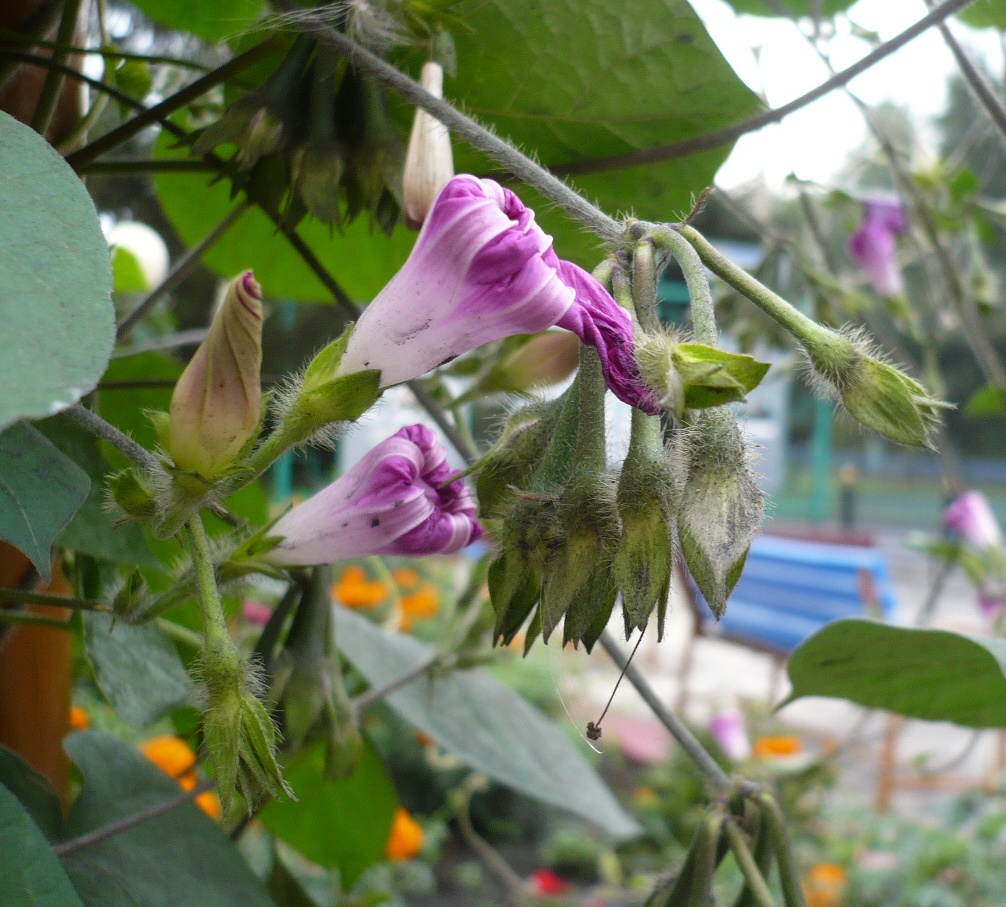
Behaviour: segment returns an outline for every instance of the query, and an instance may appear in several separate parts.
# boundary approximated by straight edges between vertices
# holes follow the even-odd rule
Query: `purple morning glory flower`
[[[864,201],[862,219],[858,228],[848,241],[848,254],[864,270],[880,295],[891,297],[900,295],[903,290],[902,276],[897,263],[897,253],[896,236],[904,233],[907,229],[904,207],[898,199],[877,198]]]
[[[752,752],[751,745],[747,732],[743,714],[736,708],[731,708],[715,713],[710,719],[708,727],[710,734],[724,753],[731,761],[738,762],[749,758]]]
[[[1003,537],[997,520],[986,498],[981,492],[969,491],[958,496],[945,510],[942,518],[944,526],[977,550],[982,551],[992,547],[1000,547],[1003,543]]]
[[[380,369],[383,388],[418,376],[480,345],[515,334],[537,333],[556,324],[567,329],[598,350],[609,388],[622,400],[651,412],[658,412],[639,376],[635,359],[631,318],[590,274],[554,254],[552,239],[535,224],[534,215],[512,192],[492,181],[461,174],[450,181],[438,195],[406,264],[360,315],[337,371],[340,376],[367,369]]]
[[[341,477],[282,518],[269,533],[284,538],[265,558],[276,565],[307,566],[372,555],[422,555],[455,553],[481,537],[482,530],[476,519],[476,505],[462,479],[444,484],[452,472],[446,461],[446,452],[429,428],[419,424],[404,427],[375,447]]]

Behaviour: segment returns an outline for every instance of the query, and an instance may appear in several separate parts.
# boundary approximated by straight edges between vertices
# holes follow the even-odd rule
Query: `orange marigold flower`
[[[418,585],[421,579],[418,573],[413,569],[405,567],[399,567],[392,570],[392,576],[397,585],[402,588],[406,588],[410,589]]]
[[[401,606],[404,613],[414,618],[427,618],[435,616],[439,609],[439,598],[436,587],[432,583],[424,582],[415,592],[401,596]]]
[[[185,741],[178,737],[169,735],[164,735],[149,739],[139,747],[143,755],[171,777],[178,780],[193,770],[196,763],[196,756],[194,752]]]
[[[89,728],[90,724],[90,719],[88,713],[81,707],[77,705],[71,705],[69,716],[69,725],[72,730],[85,730]]]
[[[350,565],[345,568],[337,581],[332,588],[332,594],[345,606],[354,609],[365,609],[373,607],[381,603],[387,598],[388,592],[386,585],[379,581],[370,581],[362,567],[358,565]]]
[[[803,746],[800,738],[790,735],[769,735],[757,738],[754,742],[753,747],[754,756],[758,759],[786,757],[802,753]]]
[[[207,791],[198,795],[193,802],[215,821],[220,818],[222,811],[218,796],[212,791]],[[197,771],[193,769],[177,779],[180,786],[184,791],[190,791],[196,787],[200,780]]]
[[[807,907],[840,907],[847,876],[844,868],[838,864],[826,863],[820,863],[813,866],[806,875],[803,886]]]
[[[400,807],[395,812],[386,847],[386,855],[389,860],[396,861],[403,861],[413,858],[421,851],[424,840],[423,828],[417,823],[406,809]]]

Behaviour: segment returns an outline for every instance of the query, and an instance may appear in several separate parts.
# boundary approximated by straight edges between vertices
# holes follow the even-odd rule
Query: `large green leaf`
[[[122,719],[134,727],[145,728],[174,709],[191,701],[191,683],[173,643],[156,624],[134,626],[111,620],[110,615],[88,612],[83,614],[86,651],[100,689]]]
[[[271,297],[308,302],[332,302],[331,295],[266,215],[257,209],[250,209],[238,220],[204,257],[204,263],[222,277],[229,278],[247,268],[252,268],[265,293]],[[359,217],[340,234],[310,217],[302,223],[297,231],[352,299],[369,302],[406,260],[416,235],[402,227],[397,228],[390,239],[379,231],[371,235],[366,217]],[[231,199],[230,185],[225,179],[210,185],[212,177],[203,174],[161,173],[154,177],[158,195],[165,211],[181,238],[190,245],[198,243],[219,223],[238,202]],[[174,139],[162,133],[156,144],[155,156],[187,158],[186,149],[171,149]]]
[[[63,869],[45,838],[18,800],[5,786],[0,785],[0,838],[4,843],[0,850],[0,904],[21,907],[83,907]]]
[[[392,782],[372,744],[365,740],[359,765],[350,777],[337,782],[325,778],[325,753],[322,745],[301,753],[283,772],[299,801],[273,801],[262,811],[261,818],[266,827],[309,859],[325,867],[338,869],[344,887],[348,889],[368,867],[383,859],[398,799]]]
[[[618,839],[637,835],[640,830],[569,738],[551,720],[483,670],[469,670],[427,680],[420,678],[388,696],[388,704],[445,748],[471,765],[505,784],[543,802],[584,816]],[[388,682],[428,659],[432,648],[407,636],[386,632],[348,609],[337,609],[337,641],[344,656],[375,686]]]
[[[746,118],[761,109],[759,100],[734,74],[685,0],[631,0],[615,4],[600,0],[465,0],[453,10],[466,26],[455,35],[459,73],[445,91],[486,124],[547,164],[564,164],[667,144],[705,133]],[[612,214],[629,212],[650,219],[674,219],[690,208],[692,195],[708,185],[730,149],[726,146],[679,160],[577,177],[573,184]],[[267,293],[292,299],[328,301],[329,296],[261,213],[249,211],[207,255],[207,263],[224,277],[253,266]],[[381,234],[370,236],[361,217],[341,236],[310,220],[300,226],[305,239],[355,300],[369,300],[393,274],[411,246],[412,236],[399,229],[390,242]],[[207,187],[207,176],[164,173],[155,178],[163,207],[185,241],[191,244],[205,236],[233,206],[225,183]],[[536,209],[543,227],[555,236],[558,254],[586,266],[600,258],[599,244],[532,191],[518,188],[524,201]],[[456,142],[457,172],[482,173],[496,169],[495,164]],[[161,136],[157,154],[182,157],[185,152],[168,148],[174,140]]]
[[[730,68],[686,0],[575,0],[464,0],[456,12],[470,29],[456,35],[458,78],[445,86],[445,95],[462,101],[467,111],[550,166],[664,145],[711,132],[757,113],[762,105]],[[610,215],[632,212],[640,218],[674,220],[690,209],[693,196],[709,184],[731,148],[724,147],[672,161],[574,177],[571,183]],[[557,254],[587,267],[598,263],[598,243],[530,191],[518,190],[524,202],[536,208],[540,224],[555,237]],[[457,147],[458,172],[482,172],[494,166],[467,148]]]
[[[0,538],[12,543],[27,555],[40,574],[47,578],[50,574],[50,549],[57,534],[64,528],[87,497],[90,485],[87,474],[63,454],[40,432],[28,423],[17,422],[0,435]]]
[[[160,25],[189,32],[212,42],[241,35],[256,22],[264,6],[263,0],[215,0],[209,3],[204,0],[133,0],[134,4]]]
[[[830,17],[851,7],[856,0],[806,0],[778,0],[774,3],[767,0],[726,0],[738,13],[747,13],[760,16],[773,17],[786,14],[779,11],[780,6],[790,15],[794,17],[816,15]]]
[[[35,824],[48,839],[57,841],[62,835],[64,820],[61,804],[49,780],[30,765],[16,753],[4,746],[0,746],[0,783],[16,796]]]
[[[87,907],[175,907],[182,904],[203,907],[276,907],[224,831],[192,803],[188,803],[63,858],[64,867]],[[68,737],[66,750],[83,775],[84,785],[67,821],[66,838],[72,839],[179,795],[180,786],[133,748],[107,735],[94,732],[81,732]]]
[[[1006,29],[1006,0],[978,0],[957,14],[958,18],[975,28],[997,28],[1001,30]]]
[[[965,635],[939,630],[906,628],[858,619],[834,621],[802,643],[790,658],[788,671],[793,690],[787,702],[806,696],[823,696],[844,698],[870,708],[881,708],[914,718],[950,722],[974,728],[1006,727],[1006,640]]]
[[[118,563],[157,567],[162,565],[153,554],[141,528],[134,524],[119,525],[117,519],[107,508],[107,476],[114,470],[101,454],[100,446],[95,437],[63,414],[40,422],[36,426],[55,446],[88,474],[91,484],[87,499],[57,538],[57,543],[78,552]]]
[[[94,388],[108,361],[114,341],[114,311],[111,298],[112,276],[108,247],[101,230],[94,205],[77,175],[37,133],[6,114],[0,113],[0,288],[0,318],[5,338],[0,348],[0,429],[20,418],[40,418],[62,410]]]

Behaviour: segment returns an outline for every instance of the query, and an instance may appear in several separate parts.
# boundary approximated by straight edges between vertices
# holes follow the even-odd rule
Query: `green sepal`
[[[157,512],[157,504],[153,497],[137,476],[133,469],[129,469],[123,472],[108,477],[108,487],[114,501],[129,517],[144,520],[150,520],[154,518]]]
[[[759,384],[769,368],[769,364],[757,360],[747,355],[732,353],[716,348],[696,343],[681,343],[675,345],[672,354],[675,365],[685,387],[684,404],[686,408],[698,409],[740,401]]]
[[[539,599],[541,586],[541,571],[515,553],[503,553],[494,560],[489,568],[487,579],[490,599],[496,615],[494,630],[494,643],[508,645],[518,632]]]
[[[618,595],[618,589],[614,581],[610,567],[605,565],[594,570],[566,613],[563,628],[563,644],[572,642],[576,648],[582,641],[588,654],[607,625]]]
[[[612,571],[621,593],[626,636],[634,629],[644,630],[654,609],[666,603],[669,595],[673,563],[673,540],[666,516],[657,502],[648,502],[634,508],[619,502],[623,528],[622,535],[612,566]],[[663,626],[658,614],[658,639],[663,637]]]
[[[161,448],[166,451],[170,449],[170,413],[159,410],[149,409],[144,411],[144,414],[154,429],[158,442]]]

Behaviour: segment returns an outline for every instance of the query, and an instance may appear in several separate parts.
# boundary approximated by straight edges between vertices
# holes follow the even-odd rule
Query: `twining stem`
[[[384,683],[371,688],[352,698],[352,704],[357,713],[384,699],[401,688],[409,684],[433,668],[443,663],[444,658],[439,652],[434,652],[408,670]]]
[[[174,797],[167,799],[73,839],[53,845],[52,849],[57,857],[64,858],[95,846],[115,836],[168,813],[193,800],[216,787],[216,781],[208,780],[198,784],[190,790],[185,791]]]
[[[136,116],[77,151],[67,156],[67,163],[75,169],[93,160],[105,152],[122,144],[151,124],[164,120],[171,114],[217,85],[240,73],[275,50],[279,42],[279,36],[274,35],[188,85],[153,107],[144,109]]]
[[[846,69],[839,72],[818,86],[786,104],[737,124],[687,140],[625,153],[594,158],[556,165],[551,168],[552,173],[566,176],[607,171],[645,164],[677,159],[732,143],[741,136],[778,122],[794,112],[816,101],[827,94],[846,85],[857,76],[889,56],[936,24],[944,20],[975,0],[949,0]]]
[[[410,102],[424,109],[459,137],[490,157],[511,173],[540,192],[568,214],[605,241],[614,242],[623,234],[622,225],[593,205],[547,170],[530,160],[515,147],[458,110],[453,105],[431,94],[402,72],[320,18],[306,16],[303,8],[293,0],[275,0],[274,6],[296,15],[291,18],[294,26],[332,48],[400,94]]]
[[[829,374],[837,373],[853,363],[856,353],[850,341],[840,334],[815,322],[726,258],[692,227],[682,225],[678,231],[694,248],[702,262],[717,275],[770,316],[804,346],[816,366],[825,368]],[[698,338],[699,328],[697,323],[696,332]]]
[[[686,725],[667,708],[636,666],[630,663],[621,647],[606,629],[599,638],[601,645],[651,709],[654,714],[671,734],[703,774],[715,794],[723,794],[731,788],[731,781],[726,773],[706,750]]]
[[[701,254],[695,247],[695,243],[686,241],[681,234],[672,229],[667,229],[654,236],[654,240],[667,248],[680,266],[689,292],[695,337],[697,342],[711,346],[716,346],[718,342],[718,333],[712,296]],[[683,228],[690,230],[697,236],[700,235],[691,228]]]
[[[149,293],[146,298],[124,317],[116,330],[116,342],[122,342],[160,299],[175,289],[183,282],[193,269],[199,265],[203,255],[222,237],[251,206],[251,202],[245,199],[233,208],[223,219],[201,242],[187,250],[160,284]]]
[[[78,403],[71,406],[64,411],[71,418],[100,438],[115,447],[133,462],[145,469],[155,471],[160,470],[160,463],[156,457],[96,413]]]
[[[0,623],[27,624],[66,630],[71,628],[72,622],[68,620],[57,619],[25,611],[0,608]]]
[[[92,600],[71,598],[28,590],[10,589],[1,589],[0,594],[0,601],[57,606],[74,609],[113,613],[113,609],[103,602]]]
[[[478,834],[471,821],[470,812],[470,805],[473,788],[470,778],[459,794],[460,799],[456,813],[458,828],[462,838],[497,878],[503,883],[511,897],[516,896],[524,886],[523,880],[488,842]]]
[[[64,73],[57,68],[51,68],[47,74],[34,113],[31,124],[32,129],[45,137],[52,120],[63,85]],[[69,55],[68,47],[71,43],[78,21],[82,0],[64,0],[62,16],[57,34],[56,45],[52,52],[52,59],[59,63],[65,63]]]
[[[767,883],[754,858],[742,832],[734,820],[727,817],[723,825],[729,845],[744,876],[748,887],[759,907],[777,907],[775,900]]]
[[[643,239],[637,243],[633,251],[631,290],[635,317],[641,329],[645,332],[653,332],[659,328],[659,318],[656,299],[658,278],[653,243],[648,239]]]
[[[763,809],[773,847],[779,867],[779,875],[786,907],[806,907],[798,870],[794,861],[787,834],[785,818],[775,798],[767,791],[761,791],[754,798]]]

